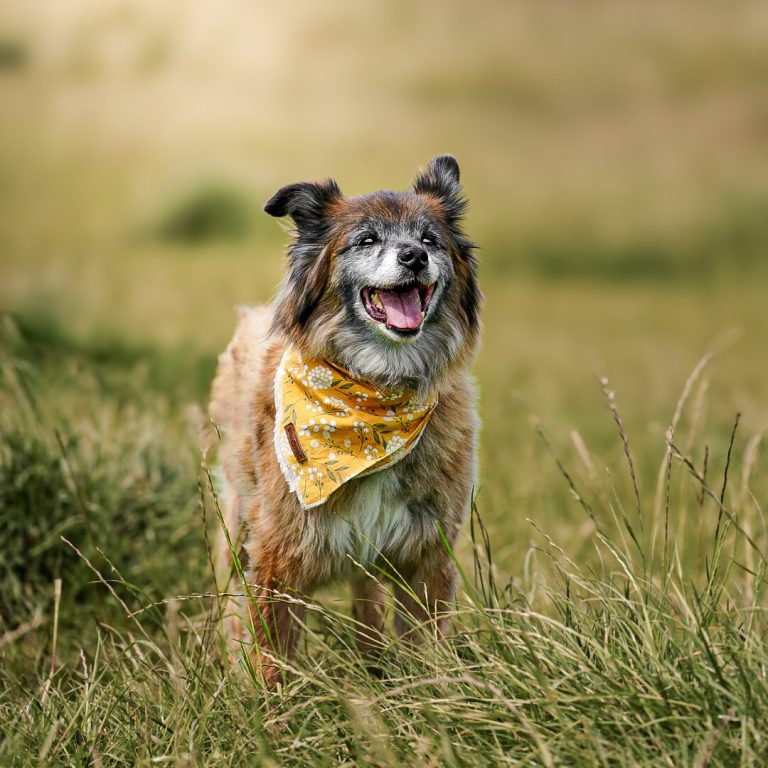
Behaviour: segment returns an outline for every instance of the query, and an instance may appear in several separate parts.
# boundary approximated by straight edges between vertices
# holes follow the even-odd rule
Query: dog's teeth
[[[372,305],[378,309],[383,310],[384,306],[377,292],[372,292],[370,295]]]

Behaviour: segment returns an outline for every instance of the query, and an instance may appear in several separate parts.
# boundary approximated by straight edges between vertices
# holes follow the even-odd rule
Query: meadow
[[[191,13],[181,4],[80,2],[52,9],[9,2],[0,11],[0,613],[0,765],[764,765],[768,756],[768,624],[766,617],[768,362],[768,267],[765,8],[747,1],[735,13],[705,2],[647,6],[590,2],[587,14],[569,5],[404,3],[202,6]],[[283,182],[333,175],[348,193],[405,185],[433,153],[456,153],[471,205],[466,229],[478,243],[485,303],[483,345],[475,364],[482,421],[480,476],[470,521],[454,553],[463,575],[450,638],[413,647],[391,637],[374,666],[358,656],[343,586],[312,596],[301,650],[275,692],[223,664],[210,545],[220,526],[209,474],[216,458],[205,408],[209,381],[234,321],[233,305],[269,300],[282,273],[286,234],[259,207]]]

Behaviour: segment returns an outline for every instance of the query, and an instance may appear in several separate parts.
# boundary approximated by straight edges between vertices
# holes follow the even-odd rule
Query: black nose
[[[428,265],[428,254],[424,249],[417,247],[409,247],[398,253],[398,262],[404,266],[415,272],[417,272]]]

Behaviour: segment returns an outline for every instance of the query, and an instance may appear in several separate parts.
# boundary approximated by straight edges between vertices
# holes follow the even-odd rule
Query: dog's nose
[[[427,266],[428,262],[428,254],[424,249],[417,247],[407,247],[398,254],[398,262],[404,266],[410,269],[415,273]]]

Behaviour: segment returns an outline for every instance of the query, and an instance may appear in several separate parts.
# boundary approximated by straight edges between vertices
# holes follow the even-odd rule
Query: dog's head
[[[481,296],[477,283],[477,266],[472,243],[461,233],[460,222],[465,206],[459,181],[459,168],[453,156],[444,155],[435,158],[407,192],[382,191],[359,197],[345,198],[334,181],[297,183],[281,188],[265,205],[266,212],[276,217],[290,216],[296,224],[295,239],[289,250],[289,271],[277,299],[273,329],[287,335],[307,356],[328,358],[356,376],[386,387],[407,385],[431,390],[445,374],[465,363],[475,347],[479,331],[478,315]]]

